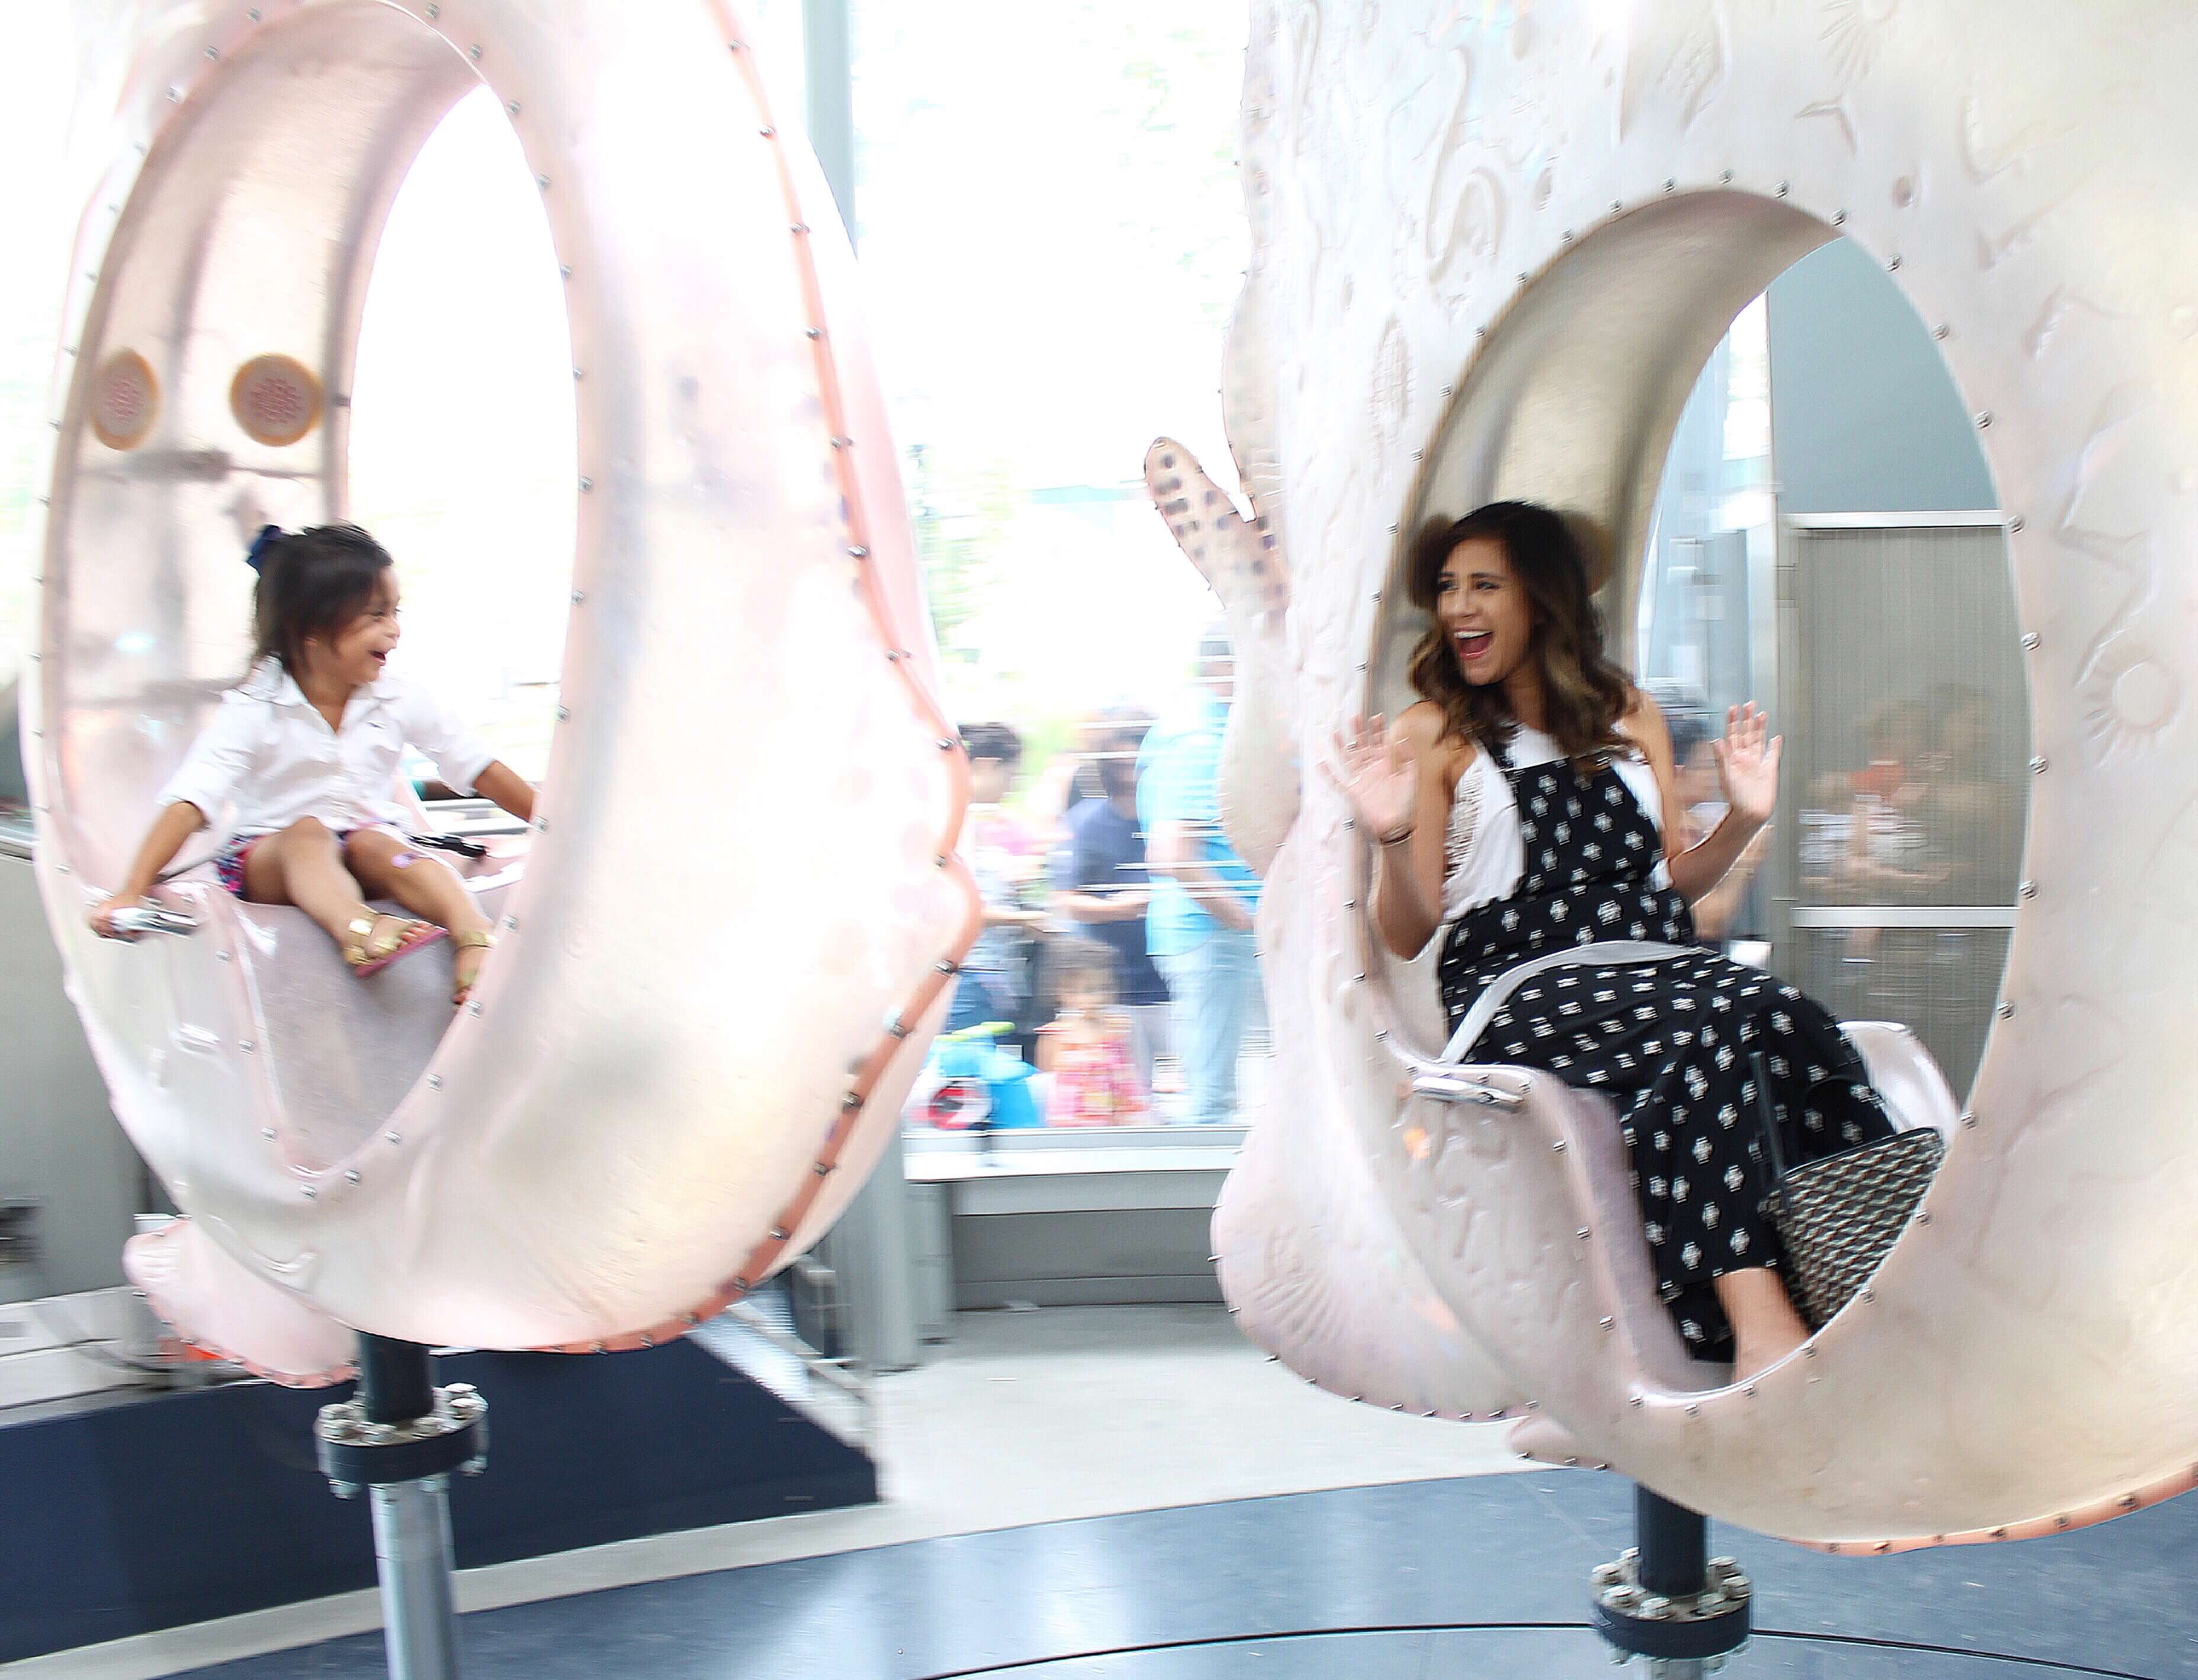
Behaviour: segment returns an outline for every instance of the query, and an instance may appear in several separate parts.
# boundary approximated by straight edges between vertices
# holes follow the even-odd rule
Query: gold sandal
[[[370,916],[353,919],[346,925],[352,941],[342,948],[345,959],[355,977],[363,978],[446,936],[445,930],[430,922],[379,913]],[[396,924],[396,931],[376,938],[374,932],[377,923],[387,921]]]
[[[484,931],[453,933],[449,937],[455,950],[486,950],[493,948],[497,942],[493,933]],[[462,1006],[468,1000],[473,986],[470,982],[454,990],[452,1003],[454,1007]]]

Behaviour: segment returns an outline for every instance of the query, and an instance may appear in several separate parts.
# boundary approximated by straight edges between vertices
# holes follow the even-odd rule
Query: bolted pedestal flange
[[[1742,1648],[1752,1632],[1752,1584],[1735,1560],[1707,1558],[1705,1520],[1644,1488],[1637,1491],[1637,1523],[1641,1544],[1595,1570],[1592,1578],[1595,1625],[1611,1648],[1614,1663],[1648,1657],[1654,1680],[1689,1680],[1722,1669],[1724,1656]]]
[[[457,1384],[433,1390],[433,1409],[422,1416],[391,1423],[370,1419],[366,1401],[358,1399],[324,1406],[319,1413],[317,1428],[318,1463],[340,1498],[354,1497],[358,1489],[417,1480],[452,1473],[479,1474],[486,1467],[487,1446],[486,1403],[469,1384]]]

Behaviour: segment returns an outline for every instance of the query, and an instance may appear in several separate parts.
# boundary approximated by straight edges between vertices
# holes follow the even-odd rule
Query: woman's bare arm
[[[1367,836],[1376,851],[1372,913],[1387,950],[1407,961],[1419,955],[1439,928],[1447,854],[1446,838],[1453,788],[1449,753],[1443,741],[1444,717],[1439,708],[1424,700],[1409,708],[1393,727],[1393,739],[1401,739],[1412,760],[1416,781],[1410,836],[1395,845],[1383,846],[1378,835]],[[1471,764],[1470,749],[1459,771]]]
[[[475,778],[475,793],[523,821],[532,821],[537,789],[499,760],[493,761]]]

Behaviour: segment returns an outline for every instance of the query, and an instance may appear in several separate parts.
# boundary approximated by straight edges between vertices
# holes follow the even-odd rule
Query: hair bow
[[[270,548],[286,534],[279,526],[270,524],[262,526],[247,549],[245,557],[246,563],[257,573],[261,573]]]

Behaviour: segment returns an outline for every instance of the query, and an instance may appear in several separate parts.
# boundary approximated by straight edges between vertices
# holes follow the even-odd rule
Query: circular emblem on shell
[[[313,372],[292,357],[271,353],[255,357],[241,365],[233,378],[230,392],[230,409],[241,428],[256,442],[278,448],[296,443],[308,434],[320,421],[324,405],[321,383]]]
[[[108,357],[95,375],[90,393],[89,421],[92,430],[101,443],[116,451],[135,450],[149,434],[159,415],[160,393],[158,378],[149,363],[136,351],[122,350]]]

